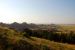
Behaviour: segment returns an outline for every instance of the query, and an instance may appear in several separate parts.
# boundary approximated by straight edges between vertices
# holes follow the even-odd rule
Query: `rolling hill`
[[[60,43],[48,40],[40,38],[34,37],[32,37],[28,36],[30,37],[25,36],[21,33],[13,30],[6,27],[4,27],[0,26],[0,50],[75,50],[75,45],[68,44]]]

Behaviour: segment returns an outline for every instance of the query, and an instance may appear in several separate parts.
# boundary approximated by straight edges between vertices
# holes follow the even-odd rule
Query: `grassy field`
[[[68,30],[69,31],[70,30],[75,31],[75,25],[63,25],[65,24],[59,26],[64,30]]]

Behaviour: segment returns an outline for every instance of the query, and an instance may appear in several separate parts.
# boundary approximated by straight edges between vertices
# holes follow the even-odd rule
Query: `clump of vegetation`
[[[25,29],[24,28],[24,32],[26,32],[28,36],[32,36],[36,37],[43,38],[54,41],[59,42],[66,43],[75,44],[75,32],[73,31],[67,31],[69,32],[63,31],[65,32],[59,31],[57,27],[54,27],[50,30],[30,30],[29,28]]]

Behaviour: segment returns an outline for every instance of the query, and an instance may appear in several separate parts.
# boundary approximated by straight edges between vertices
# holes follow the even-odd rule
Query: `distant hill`
[[[14,29],[18,31],[22,31],[26,28],[33,29],[49,29],[54,26],[54,27],[58,26],[54,24],[49,25],[51,24],[37,24],[31,23],[29,24],[25,22],[21,23],[20,23],[15,22],[11,24],[1,23],[0,22],[0,26],[6,27],[10,27],[8,28]]]
[[[34,30],[39,29],[46,29],[47,30],[53,28],[62,29],[60,30],[65,29],[63,30],[68,29],[70,29],[75,30],[75,24],[37,24],[31,23],[29,24],[25,22],[21,23],[19,23],[15,22],[11,24],[1,23],[0,22],[0,26],[12,28],[10,29],[14,29],[21,32],[22,31],[26,28],[32,29],[36,29]]]
[[[0,22],[0,26],[12,28],[10,29],[14,29],[18,31],[22,31],[26,28],[34,29],[39,28],[38,25],[32,23],[30,24],[25,23],[25,22],[20,24],[20,23],[15,22],[11,24],[1,23]]]

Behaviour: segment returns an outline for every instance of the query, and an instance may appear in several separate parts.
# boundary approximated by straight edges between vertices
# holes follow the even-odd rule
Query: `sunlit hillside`
[[[6,27],[1,27],[0,25],[0,50],[75,50],[75,45],[68,44],[64,43],[65,44],[61,43],[60,43],[48,40],[40,38],[32,37],[25,35],[23,34],[25,33],[21,33],[14,30],[10,29]]]

